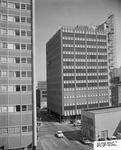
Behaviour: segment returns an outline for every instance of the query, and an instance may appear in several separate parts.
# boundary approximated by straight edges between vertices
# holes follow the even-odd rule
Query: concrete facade
[[[36,90],[37,106],[39,108],[47,108],[47,89],[45,88],[40,89],[42,88]]]
[[[104,108],[88,110],[82,110],[82,126],[81,130],[83,135],[87,136],[90,140],[95,140],[93,141],[100,139],[98,138],[103,138],[107,139],[107,137],[112,137],[110,136],[114,135],[116,136],[118,132],[121,132],[121,118],[120,120],[121,112],[121,107],[107,107],[109,108]]]
[[[112,101],[112,105],[115,106],[121,106],[121,84],[115,84],[117,85],[113,85],[111,89],[112,96],[112,100],[110,101]]]
[[[33,131],[34,133],[33,124],[33,94],[34,93],[33,88],[34,79],[33,72],[33,65],[34,67],[33,60],[34,60],[33,55],[34,51],[33,46],[34,35],[33,37],[33,18],[32,18],[34,11],[34,5],[33,1],[29,0],[1,0],[0,3],[0,148],[2,145],[6,149],[14,149],[26,147],[32,143],[33,143]]]
[[[47,108],[47,85],[46,81],[38,81],[38,83],[36,91],[37,107],[40,108]]]
[[[110,106],[109,95],[109,72],[108,59],[107,32],[103,29],[97,28],[93,26],[92,27],[84,26],[77,26],[75,27],[64,27],[60,28],[54,36],[48,41],[46,45],[47,75],[47,108],[52,111],[63,117],[79,115],[81,114],[81,108],[92,108]]]

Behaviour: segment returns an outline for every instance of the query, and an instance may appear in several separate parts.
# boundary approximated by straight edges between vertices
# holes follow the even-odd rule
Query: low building
[[[38,86],[36,90],[36,93],[37,105],[38,108],[47,108],[47,86],[46,81],[39,81],[38,84]]]
[[[106,108],[101,108],[89,110],[82,110],[82,126],[81,128],[82,134],[91,140],[98,140],[99,138],[103,138],[107,139],[107,137],[111,137],[113,135],[117,135],[118,132],[121,132],[121,107],[108,107]]]
[[[36,91],[37,105],[38,108],[47,108],[47,90],[45,89],[37,89]]]

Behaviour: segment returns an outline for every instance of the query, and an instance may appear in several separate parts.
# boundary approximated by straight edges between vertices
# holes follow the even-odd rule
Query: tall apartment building
[[[81,109],[88,108],[104,107],[110,105],[109,94],[109,77],[108,54],[108,42],[107,31],[99,27],[78,26],[74,27],[64,27],[60,28],[54,36],[48,41],[46,45],[47,73],[47,109],[59,115],[63,118],[70,116],[76,116],[81,114]]]
[[[35,125],[36,122],[34,122],[36,114],[36,110],[34,110],[36,103],[36,97],[35,99],[36,91],[34,77],[34,0],[0,0],[0,148],[2,145],[6,149],[17,149],[26,147],[31,144],[35,147],[36,141],[35,143],[36,138]],[[35,92],[34,90],[35,87]]]

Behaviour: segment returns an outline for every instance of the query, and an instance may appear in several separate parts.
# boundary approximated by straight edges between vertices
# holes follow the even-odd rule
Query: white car
[[[73,125],[76,126],[81,126],[81,120],[76,120]]]
[[[62,138],[64,137],[64,133],[63,135],[62,131],[57,131],[56,133],[57,137]]]

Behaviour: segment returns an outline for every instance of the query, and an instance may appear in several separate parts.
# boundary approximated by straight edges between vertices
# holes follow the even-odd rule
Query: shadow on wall
[[[113,135],[115,135],[116,136],[119,131],[121,134],[121,121],[120,121],[116,129],[117,130],[115,130]]]

